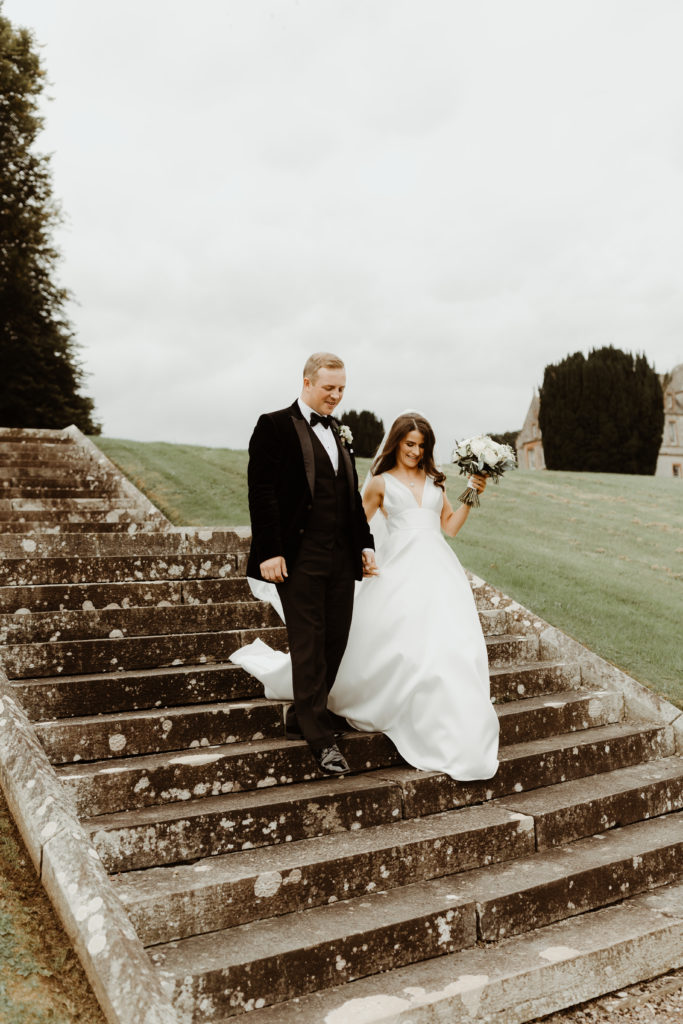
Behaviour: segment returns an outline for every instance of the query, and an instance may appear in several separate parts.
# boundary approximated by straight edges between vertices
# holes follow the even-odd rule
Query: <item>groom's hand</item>
[[[379,575],[379,570],[376,563],[374,550],[370,549],[364,549],[362,554],[363,564],[363,576],[367,578],[368,577]]]
[[[277,556],[260,563],[259,568],[263,579],[272,583],[282,583],[288,576],[285,558],[281,556]]]

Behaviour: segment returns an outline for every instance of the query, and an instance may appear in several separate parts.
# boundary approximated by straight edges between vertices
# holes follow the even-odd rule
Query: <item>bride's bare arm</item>
[[[384,481],[382,476],[373,476],[369,482],[363,495],[363,506],[368,523],[378,510],[382,507],[384,494]]]
[[[457,534],[464,524],[470,512],[470,505],[460,504],[457,510],[454,510],[448,498],[444,492],[444,499],[440,522],[442,530],[449,536],[453,537]],[[472,486],[481,494],[484,490],[486,486],[486,478],[478,475],[473,475],[470,479],[471,481],[470,486]]]

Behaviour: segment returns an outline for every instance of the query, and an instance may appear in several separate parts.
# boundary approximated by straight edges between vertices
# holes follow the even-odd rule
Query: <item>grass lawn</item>
[[[608,660],[683,708],[683,482],[670,479],[609,474],[517,471],[509,474],[498,487],[489,485],[480,510],[474,510],[458,538],[452,542],[463,564]],[[246,453],[234,450],[93,438],[100,448],[178,525],[243,525],[249,522],[246,492]],[[463,479],[450,472],[448,493],[454,502],[463,486]],[[359,460],[361,478],[369,461]]]

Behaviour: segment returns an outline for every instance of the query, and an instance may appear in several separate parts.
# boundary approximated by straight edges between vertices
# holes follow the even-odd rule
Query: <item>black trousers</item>
[[[326,536],[309,535],[304,540],[287,580],[278,586],[285,617],[292,663],[294,704],[288,708],[286,723],[288,731],[300,732],[312,748],[317,749],[329,746],[335,742],[333,730],[346,727],[346,721],[327,709],[327,696],[334,682],[347,642],[352,616],[355,583],[351,550],[348,538],[338,538],[334,543]]]

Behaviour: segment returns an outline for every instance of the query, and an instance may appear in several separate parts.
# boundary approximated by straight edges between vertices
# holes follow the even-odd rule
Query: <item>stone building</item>
[[[667,374],[661,376],[664,400],[665,424],[655,475],[683,478],[683,362]],[[519,466],[523,469],[544,469],[545,465],[541,431],[538,420],[540,401],[538,393],[534,393],[523,427],[517,437],[516,446]]]
[[[683,480],[683,362],[674,368],[669,375],[663,375],[662,382],[664,393],[664,406],[665,418],[663,436],[656,469],[656,476],[673,476]]]
[[[538,393],[535,391],[522,428],[516,439],[516,448],[519,467],[523,469],[545,469],[545,463],[541,432],[538,419],[539,415],[540,401]]]

